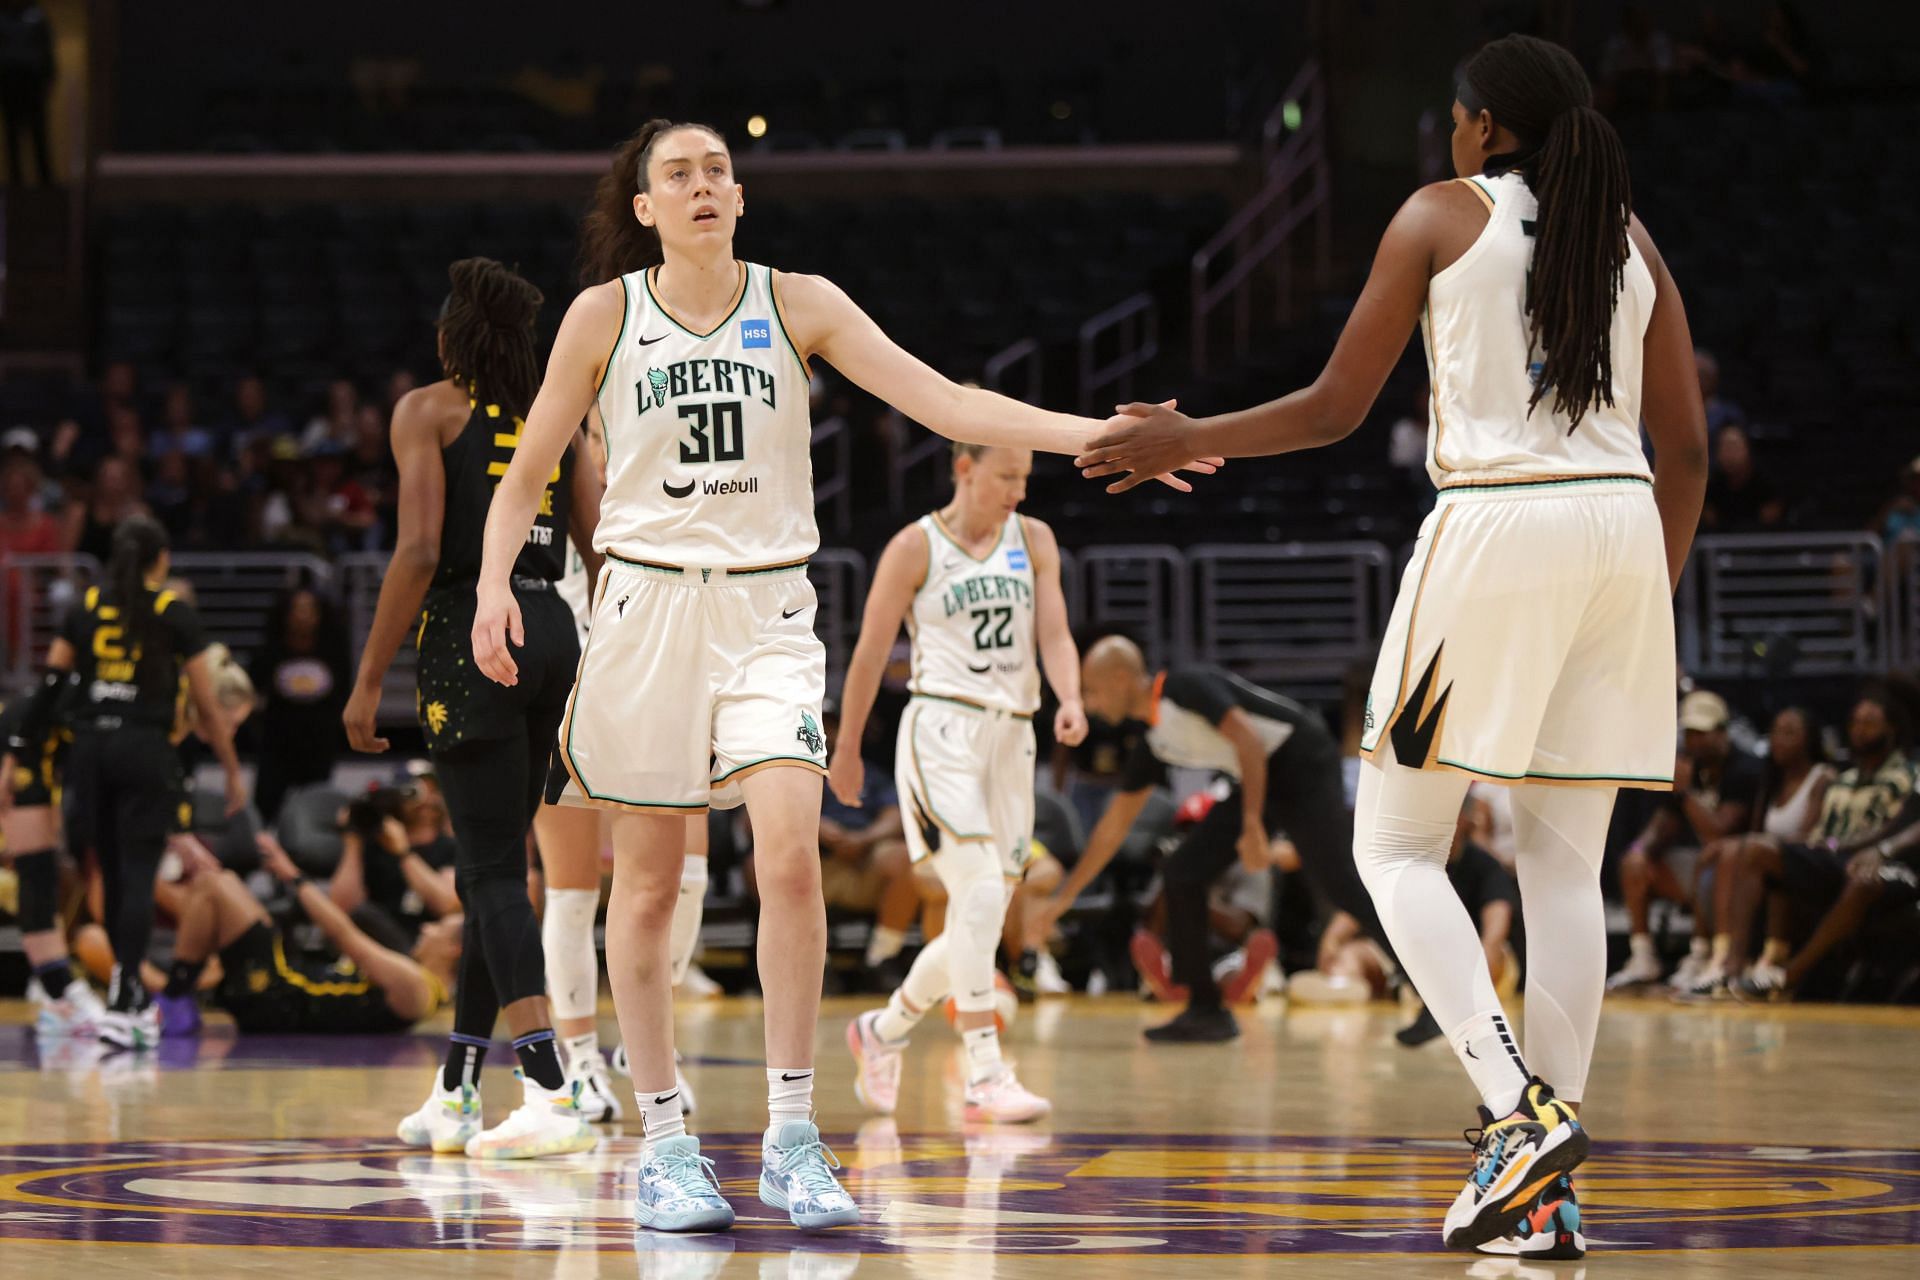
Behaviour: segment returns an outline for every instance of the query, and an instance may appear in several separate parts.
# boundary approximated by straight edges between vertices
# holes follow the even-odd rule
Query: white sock
[[[997,1030],[993,1024],[961,1032],[967,1064],[967,1082],[970,1087],[990,1079],[1001,1071],[1003,1064]]]
[[[1704,960],[1709,959],[1711,952],[1711,940],[1704,936],[1696,936],[1691,939],[1690,946],[1690,956],[1697,959]]]
[[[906,936],[903,931],[885,926],[876,925],[871,932],[865,955],[865,963],[870,969],[896,956],[904,949]]]
[[[650,1152],[658,1142],[685,1135],[685,1125],[678,1085],[670,1085],[666,1088],[654,1090],[636,1088],[635,1093],[643,1126],[643,1150]]]
[[[564,1038],[565,1057],[567,1069],[571,1073],[576,1072],[581,1064],[587,1063],[599,1057],[599,1041],[597,1031],[591,1030],[579,1035]]]
[[[1653,938],[1649,933],[1636,933],[1629,936],[1630,954],[1636,958],[1641,957],[1654,958],[1656,954]]]
[[[599,967],[594,941],[594,922],[600,898],[599,889],[547,889],[541,929],[547,985],[553,1015],[557,1020],[590,1017],[596,1013]]]
[[[773,1143],[783,1125],[794,1122],[809,1122],[812,1118],[814,1075],[813,1068],[784,1068],[768,1067],[766,1071],[769,1099],[769,1125],[766,1137],[767,1143]]]
[[[1449,1041],[1482,1097],[1483,1103],[1496,1119],[1504,1117],[1516,1108],[1530,1077],[1503,1014],[1483,1012],[1475,1015],[1449,1032]]]
[[[706,856],[687,856],[684,861],[681,880],[670,927],[670,959],[673,985],[678,986],[683,981],[699,947],[699,937],[709,876]]]

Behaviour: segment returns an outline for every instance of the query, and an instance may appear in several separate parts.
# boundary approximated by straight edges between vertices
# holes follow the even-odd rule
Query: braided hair
[[[1532,345],[1540,358],[1528,411],[1550,395],[1553,409],[1566,415],[1575,426],[1596,402],[1613,406],[1611,325],[1629,251],[1630,181],[1625,151],[1615,130],[1592,104],[1591,84],[1577,61],[1561,46],[1526,35],[1511,35],[1486,45],[1466,63],[1456,96],[1471,116],[1483,110],[1519,139],[1520,150],[1488,158],[1488,174],[1519,170],[1536,198],[1539,212],[1525,302]]]
[[[535,344],[533,325],[544,297],[531,283],[493,259],[476,257],[456,261],[448,268],[452,288],[442,308],[438,324],[442,345],[442,361],[449,378],[468,384],[478,399],[499,404],[513,413],[524,415],[530,408],[541,383],[541,367]]]
[[[709,125],[656,118],[646,122],[614,151],[609,171],[600,178],[582,225],[579,280],[582,286],[596,285],[664,261],[658,231],[637,221],[632,204],[635,195],[649,189],[648,166],[653,148],[658,140],[679,129],[696,129],[709,134],[723,149],[727,146],[723,133]]]

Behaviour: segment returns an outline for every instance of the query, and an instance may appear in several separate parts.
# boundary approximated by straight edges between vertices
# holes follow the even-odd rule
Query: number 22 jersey
[[[808,373],[780,317],[770,268],[742,262],[738,301],[719,326],[702,335],[677,321],[657,299],[657,268],[633,273],[618,280],[625,294],[624,322],[607,362],[598,402],[606,430],[607,482],[595,548],[632,560],[711,568],[756,568],[805,561],[819,546],[813,494]]]
[[[951,534],[936,512],[919,520],[929,548],[925,578],[906,613],[912,649],[910,689],[916,695],[946,699],[1028,716],[1039,706],[1040,682],[1036,641],[1035,577],[1022,516],[1009,513],[997,542],[983,558],[972,557]]]

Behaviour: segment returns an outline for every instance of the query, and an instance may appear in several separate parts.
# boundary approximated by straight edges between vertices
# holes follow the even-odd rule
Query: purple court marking
[[[593,1156],[495,1165],[413,1151],[389,1142],[312,1140],[0,1146],[0,1239],[75,1239],[134,1243],[392,1248],[534,1249],[953,1250],[1075,1254],[1436,1253],[1442,1197],[1466,1170],[1466,1152],[1458,1142],[1242,1136],[1053,1134],[1031,1130],[899,1135],[888,1121],[873,1121],[855,1136],[835,1135],[849,1188],[867,1211],[863,1226],[806,1239],[756,1200],[758,1133],[702,1135],[742,1221],[730,1236],[701,1244],[633,1232],[620,1170],[638,1157],[635,1139],[611,1139]],[[1585,1230],[1596,1250],[1813,1248],[1867,1245],[1920,1246],[1920,1151],[1668,1143],[1601,1144],[1581,1173]]]

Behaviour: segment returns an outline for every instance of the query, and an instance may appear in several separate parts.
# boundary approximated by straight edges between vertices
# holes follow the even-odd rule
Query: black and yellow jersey
[[[12,748],[14,773],[11,784],[15,806],[29,808],[59,804],[60,768],[65,750],[72,740],[72,731],[64,719],[65,704],[63,699],[53,725],[36,741],[25,741]],[[25,696],[9,701],[0,713],[0,743],[9,743],[23,732],[31,700]]]
[[[132,610],[147,613],[143,626],[130,627],[128,610],[103,598],[100,587],[92,587],[72,609],[60,634],[74,649],[77,686],[72,697],[71,717],[77,728],[115,722],[146,724],[171,732],[177,719],[182,667],[210,644],[195,608],[172,592],[144,590]]]
[[[470,592],[480,570],[484,529],[493,493],[515,455],[525,422],[496,404],[473,400],[471,417],[461,434],[442,448],[445,488],[440,554],[433,589],[461,588]],[[514,577],[557,581],[565,574],[570,523],[572,469],[575,464],[574,450],[568,448],[547,480],[525,542],[515,558]]]

